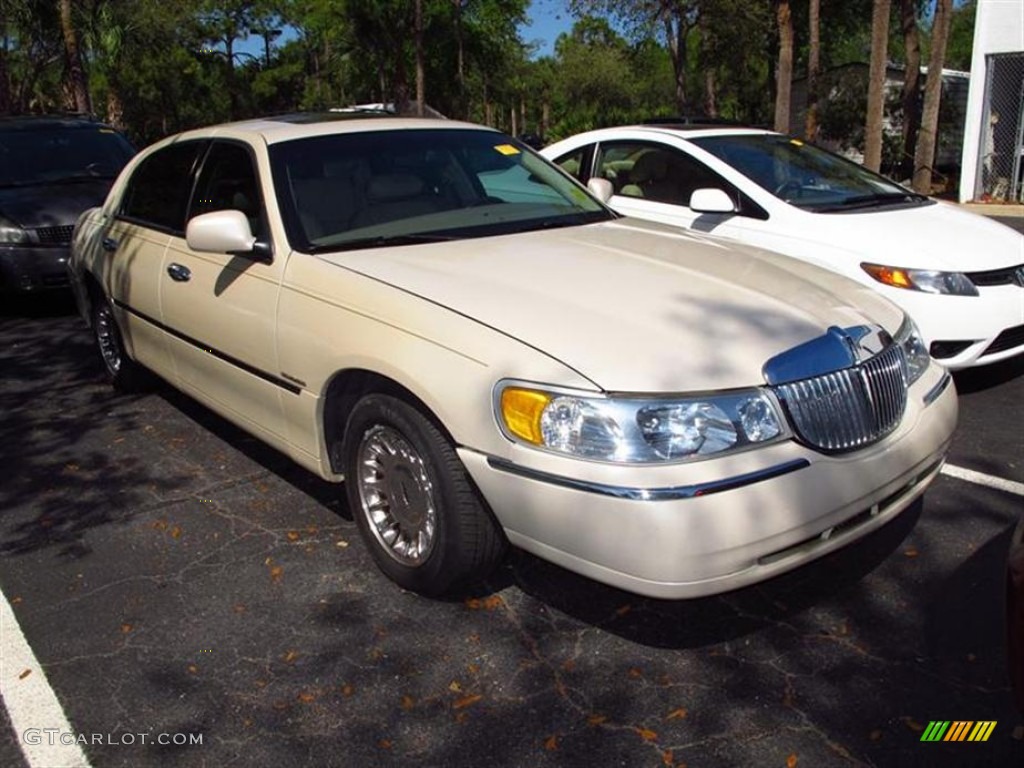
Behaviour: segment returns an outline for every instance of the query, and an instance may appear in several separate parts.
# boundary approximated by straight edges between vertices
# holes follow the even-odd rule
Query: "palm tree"
[[[74,103],[75,111],[82,113],[91,113],[92,108],[83,65],[82,57],[72,16],[72,0],[59,0],[60,23],[64,42],[67,85]]]
[[[865,130],[864,166],[875,171],[880,170],[883,139],[883,126],[889,21],[891,4],[889,0],[874,0],[872,17],[871,48]]]
[[[931,50],[926,81],[921,122],[914,159],[913,188],[921,194],[929,194],[931,190],[932,170],[937,142],[938,117],[941,98],[942,74],[952,15],[952,0],[936,0],[936,9],[933,22]]]
[[[807,140],[812,142],[816,139],[818,130],[818,81],[820,70],[820,0],[809,0],[809,38],[806,115],[804,135]]]
[[[901,27],[903,35],[905,52],[905,76],[902,95],[902,137],[901,178],[911,177],[914,169],[912,161],[915,149],[921,114],[920,93],[920,76],[921,54],[917,22],[916,6],[919,0],[901,0]]]
[[[793,59],[793,49],[794,33],[789,0],[776,0],[776,15],[779,37],[779,52],[776,79],[776,96],[774,125],[776,132],[789,133],[791,90]]]

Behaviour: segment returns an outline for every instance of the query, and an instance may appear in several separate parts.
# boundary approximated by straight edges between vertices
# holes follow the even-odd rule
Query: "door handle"
[[[117,248],[119,244],[118,241],[110,237],[104,237],[102,241],[102,246],[105,251],[110,252],[114,252]]]
[[[177,282],[186,282],[190,280],[191,276],[190,270],[185,266],[175,263],[173,263],[168,266],[166,271],[172,279]]]

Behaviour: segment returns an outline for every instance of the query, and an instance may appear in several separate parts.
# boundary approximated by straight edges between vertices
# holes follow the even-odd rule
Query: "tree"
[[[816,140],[818,131],[818,82],[820,74],[820,0],[809,0],[809,43],[807,73],[807,97],[804,135],[807,140],[812,142]]]
[[[926,81],[921,123],[914,159],[913,189],[922,194],[931,194],[932,171],[937,143],[938,121],[942,87],[942,72],[952,13],[952,0],[937,0],[932,30],[931,50]]]
[[[789,0],[775,0],[776,17],[779,39],[779,50],[776,74],[776,93],[774,127],[777,132],[789,133],[793,60],[794,32]]]
[[[920,77],[921,55],[918,30],[917,11],[918,0],[901,0],[901,29],[904,43],[905,71],[902,95],[902,156],[899,164],[902,178],[910,177],[913,173],[913,158],[921,116],[920,91]]]
[[[871,47],[865,127],[864,166],[877,172],[881,165],[885,92],[887,69],[888,35],[891,0],[874,0],[872,17],[871,38]]]
[[[92,112],[92,106],[90,97],[73,17],[72,0],[59,0],[60,22],[64,46],[66,73],[66,84],[76,111],[82,113],[88,114]]]

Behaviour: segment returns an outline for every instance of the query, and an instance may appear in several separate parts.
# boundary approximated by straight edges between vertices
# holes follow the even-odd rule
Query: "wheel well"
[[[349,415],[356,404],[364,396],[370,394],[386,394],[402,400],[417,409],[427,418],[453,443],[452,436],[430,408],[417,396],[401,384],[383,375],[363,369],[352,369],[336,373],[328,385],[323,413],[325,434],[332,471],[341,474],[343,470],[343,462],[339,449]]]
[[[86,271],[84,275],[83,280],[86,290],[86,297],[90,304],[87,308],[88,322],[92,324],[92,319],[93,303],[100,301],[104,298],[104,292],[97,278],[90,272]]]

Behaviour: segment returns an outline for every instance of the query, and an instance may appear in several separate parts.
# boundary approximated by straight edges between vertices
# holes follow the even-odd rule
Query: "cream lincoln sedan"
[[[350,510],[378,566],[401,587],[436,595],[487,575],[510,543],[599,581],[653,597],[688,599],[758,582],[841,548],[886,523],[918,499],[939,470],[956,423],[956,395],[947,371],[931,361],[911,320],[872,290],[807,264],[711,237],[620,217],[526,146],[494,130],[457,122],[336,114],[288,116],[199,129],[164,140],[141,153],[122,173],[103,206],[84,213],[75,230],[70,268],[79,307],[93,329],[106,371],[115,387],[134,388],[147,368],[329,481],[343,482]]]

